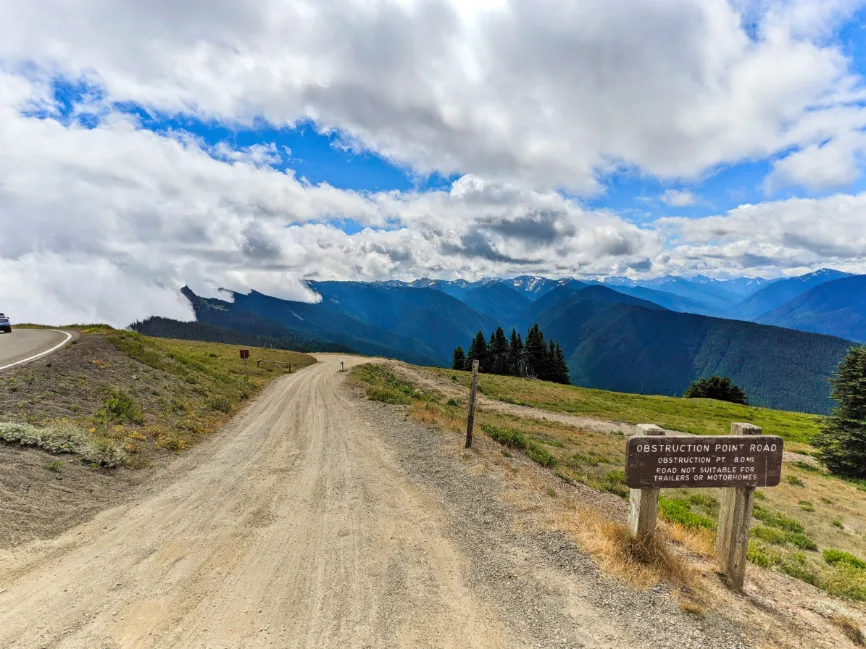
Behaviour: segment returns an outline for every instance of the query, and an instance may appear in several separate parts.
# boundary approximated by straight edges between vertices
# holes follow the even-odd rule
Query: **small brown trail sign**
[[[781,477],[783,446],[783,440],[776,436],[724,436],[668,437],[634,437],[629,440],[627,448],[626,483],[629,488],[684,488],[761,487],[778,485]]]

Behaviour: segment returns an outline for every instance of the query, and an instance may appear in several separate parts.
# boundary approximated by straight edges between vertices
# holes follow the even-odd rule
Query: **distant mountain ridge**
[[[758,321],[764,324],[780,326],[799,330],[838,336],[862,343],[866,343],[866,276],[850,276],[821,283],[776,309],[760,317]]]
[[[813,288],[824,283],[851,276],[850,274],[830,269],[821,269],[817,271],[797,277],[781,279],[758,290],[738,305],[731,312],[731,316],[740,319],[754,321],[775,310]]]
[[[199,322],[231,332],[225,336],[255,335],[286,346],[288,340],[308,350],[345,349],[368,355],[388,356],[423,365],[449,366],[452,349],[469,341],[478,331],[489,332],[502,325],[508,335],[513,326],[523,335],[531,324],[538,321],[547,335],[562,342],[573,382],[583,386],[652,394],[681,394],[692,380],[722,372],[745,388],[754,404],[826,414],[831,406],[827,380],[851,343],[844,339],[698,314],[681,313],[685,309],[713,309],[662,287],[684,288],[682,282],[659,281],[660,288],[537,278],[526,276],[509,280],[487,279],[479,282],[428,280],[409,282],[309,282],[321,300],[315,304],[275,298],[253,291],[248,294],[227,292],[228,299],[203,298],[184,288]],[[152,322],[149,326],[162,332],[178,330],[186,336],[223,336],[210,328],[174,327],[169,322]],[[693,283],[690,292],[702,285]]]

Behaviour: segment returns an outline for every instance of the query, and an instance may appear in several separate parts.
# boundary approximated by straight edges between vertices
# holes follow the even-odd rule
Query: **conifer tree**
[[[457,370],[464,370],[466,358],[465,353],[462,347],[458,345],[455,349],[453,353],[452,365],[452,369]]]
[[[491,337],[488,349],[490,372],[495,374],[504,375],[509,375],[509,343],[502,328],[498,327]]]
[[[523,342],[521,336],[516,331],[516,329],[512,329],[509,345],[508,361],[509,363],[509,374],[513,376],[521,376],[521,357],[523,353]]]
[[[543,334],[536,322],[527,334],[525,349],[528,375],[539,378],[547,374],[547,351],[544,340]]]
[[[556,353],[555,344],[553,339],[549,339],[548,342],[547,351],[545,357],[546,363],[544,380],[557,382],[557,374],[555,365]]]
[[[568,368],[561,345],[558,342],[555,347],[554,365],[555,369],[553,380],[559,383],[571,385]]]
[[[813,445],[819,449],[819,459],[832,473],[851,478],[866,478],[866,346],[857,346],[851,348],[839,367],[837,374],[831,381],[832,389],[831,396],[839,404],[830,417],[826,419],[821,431],[813,440]]]
[[[479,360],[479,371],[489,371],[488,362],[488,353],[487,344],[483,332],[479,330],[472,342],[467,355],[465,369],[472,370],[472,360]]]

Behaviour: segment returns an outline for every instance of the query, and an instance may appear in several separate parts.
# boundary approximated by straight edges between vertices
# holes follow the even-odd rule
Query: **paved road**
[[[9,366],[47,351],[61,344],[68,339],[69,335],[59,331],[36,329],[13,329],[12,334],[0,334],[0,370],[5,369]]]
[[[105,512],[54,541],[0,554],[0,648],[174,647],[255,648],[514,647],[498,618],[483,604],[467,575],[467,562],[446,532],[438,503],[397,471],[374,426],[342,389],[337,359],[326,360],[275,382],[215,440],[178,461],[181,474],[163,490]]]

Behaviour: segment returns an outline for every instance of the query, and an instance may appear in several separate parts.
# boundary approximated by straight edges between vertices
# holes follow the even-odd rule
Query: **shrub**
[[[805,483],[802,480],[795,476],[790,475],[786,477],[786,481],[793,486],[801,487],[805,487]]]
[[[750,535],[756,538],[759,538],[769,543],[776,545],[784,545],[786,541],[787,536],[785,532],[776,528],[761,525],[754,528],[750,531]]]
[[[810,551],[816,552],[818,548],[817,544],[811,539],[804,534],[800,533],[788,533],[786,540],[788,543],[800,549]]]
[[[730,378],[714,375],[708,378],[702,378],[692,383],[688,389],[684,392],[684,398],[703,398],[719,400],[733,403],[747,405],[748,401],[747,397],[744,391],[737,386],[733,385]]]
[[[209,406],[211,410],[212,410],[229,414],[232,412],[232,403],[227,397],[221,396],[213,399],[209,402]]]
[[[528,457],[537,463],[548,468],[555,466],[556,461],[552,454],[544,447],[533,440],[528,440],[525,452]]]
[[[814,512],[815,510],[813,504],[809,501],[802,500],[798,502],[799,507],[803,510],[809,512]]]
[[[11,423],[6,422],[0,423],[0,441],[25,446],[36,447],[51,453],[63,453],[74,454],[82,458],[86,463],[99,466],[114,467],[121,465],[125,460],[125,454],[114,445],[91,438],[82,430],[70,422],[60,421],[44,428],[38,428],[29,424]]]
[[[860,570],[866,570],[866,562],[847,552],[836,549],[825,549],[823,552],[823,557],[826,562],[831,565],[847,565]]]
[[[823,579],[821,585],[824,590],[830,594],[838,597],[861,601],[866,601],[866,571],[856,568],[844,563],[839,563]]]
[[[98,417],[105,421],[120,423],[127,421],[138,424],[143,423],[144,419],[141,409],[132,396],[122,389],[109,388],[104,389],[107,395],[102,407],[98,413]]]

